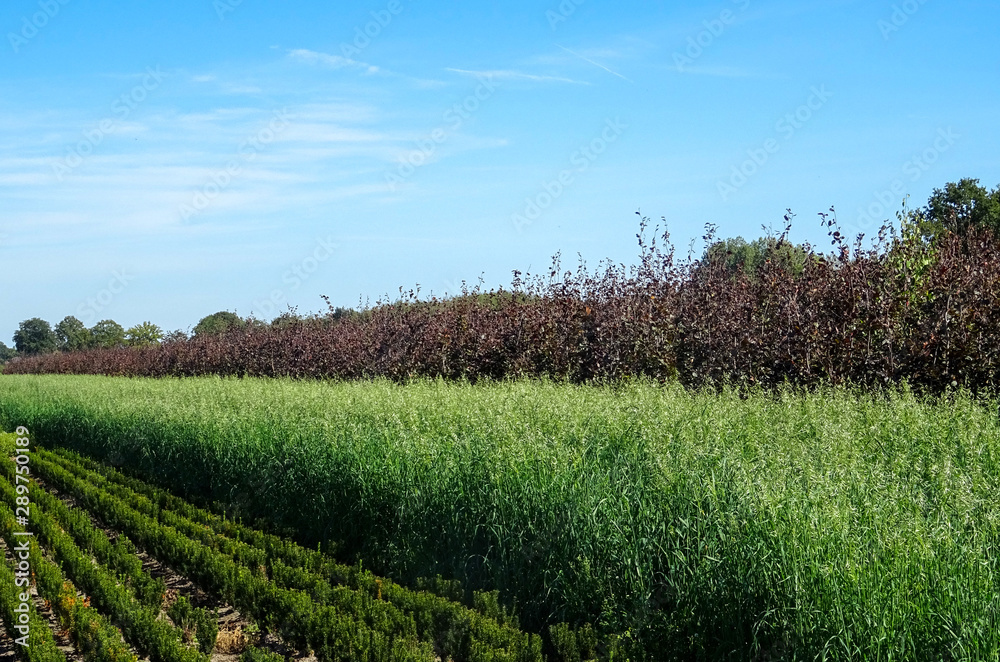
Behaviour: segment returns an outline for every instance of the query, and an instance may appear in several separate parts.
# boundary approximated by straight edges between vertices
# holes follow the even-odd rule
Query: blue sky
[[[462,280],[509,285],[511,270],[543,270],[553,254],[630,263],[636,255],[637,212],[666,220],[681,254],[713,222],[722,236],[759,237],[762,224],[780,227],[786,207],[797,213],[792,239],[825,243],[816,215],[834,205],[844,229],[871,233],[882,219],[892,217],[907,193],[918,207],[937,186],[971,175],[990,188],[1000,183],[997,11],[995,1],[725,0],[683,3],[581,0],[489,3],[384,0],[350,3],[244,0],[115,3],[97,0],[5,0],[0,10],[0,335],[7,344],[20,321],[37,315],[54,323],[73,314],[89,325],[107,317],[129,326],[148,319],[168,330],[188,327],[218,309],[269,319],[291,304],[304,313],[322,310],[321,294],[346,307],[419,284],[423,294],[455,292]]]

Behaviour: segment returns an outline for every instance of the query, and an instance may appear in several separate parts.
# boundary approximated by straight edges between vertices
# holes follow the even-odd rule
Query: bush
[[[224,330],[205,331],[155,347],[118,348],[29,357],[6,365],[6,373],[74,373],[158,377],[203,375],[357,379],[383,377],[399,381],[417,377],[460,379],[547,377],[574,382],[608,382],[641,375],[660,381],[676,378],[689,385],[729,383],[772,386],[787,382],[805,386],[827,383],[888,384],[906,380],[918,388],[937,391],[960,385],[975,390],[994,388],[1000,363],[1000,319],[994,313],[1000,301],[1000,243],[988,228],[972,226],[961,234],[946,232],[925,240],[919,214],[902,215],[899,233],[883,231],[875,248],[850,247],[830,216],[822,215],[834,245],[832,255],[788,243],[783,235],[745,245],[712,244],[702,260],[675,261],[668,234],[647,240],[648,219],[643,219],[639,233],[640,261],[634,268],[606,263],[592,272],[582,262],[576,271],[563,271],[557,254],[547,275],[531,276],[515,272],[511,290],[468,291],[454,298],[422,300],[413,290],[361,312],[333,308],[323,317],[284,319],[272,325],[227,321]],[[732,245],[742,251],[734,263]]]

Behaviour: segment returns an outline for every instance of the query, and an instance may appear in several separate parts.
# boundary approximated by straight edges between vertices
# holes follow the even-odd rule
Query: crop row
[[[290,645],[313,649],[320,660],[434,660],[435,646],[457,660],[510,660],[512,662],[541,661],[541,640],[455,604],[454,610],[465,619],[446,619],[450,614],[439,606],[444,600],[431,594],[415,595],[412,609],[405,611],[389,600],[344,586],[331,586],[329,580],[311,569],[287,566],[279,558],[271,558],[262,550],[211,531],[164,509],[158,513],[149,500],[92,472],[85,481],[53,460],[45,451],[35,452],[33,467],[47,483],[74,497],[79,503],[107,525],[119,530],[157,559],[186,575],[207,592],[224,600],[254,618],[259,624],[278,632]],[[127,560],[115,558],[116,547],[105,540],[94,546],[95,555],[105,562],[127,568]],[[38,503],[57,512],[61,510],[68,523],[73,513],[53,503],[54,498],[38,491]],[[117,545],[118,557],[127,556],[130,550],[122,543]],[[117,491],[141,509],[136,509],[111,492]],[[144,613],[138,600],[133,597],[138,613]],[[128,580],[129,585],[140,585],[140,581]],[[55,542],[58,532],[49,532]],[[387,583],[391,595],[394,585]],[[420,634],[416,624],[419,616]]]
[[[122,632],[105,618],[96,607],[90,605],[89,600],[80,600],[75,584],[67,579],[58,565],[44,556],[36,540],[29,540],[28,566],[34,574],[38,594],[47,601],[66,627],[77,648],[88,662],[136,662],[137,658],[123,639]],[[11,549],[15,549],[18,540],[14,535],[14,512],[7,503],[0,503],[0,524],[4,538]]]
[[[74,479],[57,461],[113,488],[126,489],[72,463],[35,448],[30,467],[48,482],[75,496],[78,502],[100,505],[91,511],[107,524],[127,524],[125,533],[142,544],[152,542],[153,555],[202,581],[203,587],[230,599],[266,625],[277,628],[290,643],[313,648],[321,660],[405,660],[434,659],[430,642],[417,642],[413,613],[404,614],[389,601],[341,586],[321,589],[317,574],[311,575],[313,594],[327,598],[315,603],[300,591],[289,590],[267,580],[261,556],[246,553],[263,552],[238,541],[219,536],[214,547],[185,539],[176,529],[163,526],[126,507],[112,496]],[[209,638],[198,636],[201,652],[182,646],[180,630],[157,618],[163,598],[164,584],[144,571],[131,540],[123,534],[113,543],[84,511],[70,507],[50,493],[29,482],[29,468],[1,458],[0,471],[0,518],[6,522],[9,544],[13,529],[13,506],[30,507],[29,523],[38,541],[32,540],[31,569],[37,569],[40,593],[49,599],[88,660],[135,660],[126,643],[155,662],[200,662],[214,645],[214,629]],[[465,641],[439,643],[457,646],[451,659],[539,661],[540,640],[431,594],[413,594],[435,609],[414,609],[426,626],[424,634],[429,636],[448,615],[439,608],[445,604],[466,615],[465,623],[449,622],[451,635],[459,634]],[[28,659],[65,660],[37,612],[31,610],[32,642]],[[317,554],[231,522],[241,536],[299,556],[321,561]],[[504,653],[469,633],[486,633],[485,623],[524,650]],[[0,574],[0,605],[15,624],[13,577]],[[40,541],[88,596],[86,603],[76,599],[76,587],[59,574],[59,568],[40,553]],[[177,624],[190,619],[194,611],[183,597],[167,612]],[[195,524],[174,517],[171,522],[211,544]],[[215,517],[172,498],[173,507],[208,519]],[[373,578],[391,594],[409,593],[390,582]],[[235,553],[244,563],[242,569],[215,546]],[[365,624],[344,613],[364,611]],[[148,493],[149,487],[128,481]],[[129,490],[133,498],[149,501]],[[122,625],[123,633],[109,623]],[[285,567],[277,560],[273,569]],[[371,577],[358,569],[356,575]],[[226,574],[230,581],[217,581]]]
[[[24,583],[18,584],[14,569],[5,562],[0,562],[0,618],[7,626],[7,633],[15,641],[15,645],[24,646],[27,662],[65,662],[65,656],[56,644],[48,625],[40,614],[31,598],[30,587]],[[5,505],[0,510],[0,531],[5,539],[13,538],[14,514]],[[20,555],[16,548],[24,545],[18,543],[12,553],[15,569],[18,565]],[[27,561],[30,557],[30,553],[23,560]]]
[[[594,656],[589,622],[597,635],[597,657],[610,657],[609,641],[618,636],[632,659],[762,659],[784,651],[802,658],[998,660],[1000,649],[1000,432],[995,403],[958,392],[939,402],[896,391],[876,396],[847,389],[781,394],[709,393],[638,383],[603,389],[526,382],[474,386],[423,382],[406,385],[238,379],[147,380],[69,376],[1,376],[0,425],[28,425],[44,448],[68,447],[199,504],[216,502],[247,522],[265,518],[309,550],[296,548],[193,509],[106,471],[104,479],[65,469],[81,461],[38,453],[38,468],[51,464],[131,510],[138,521],[156,523],[254,576],[323,608],[325,599],[365,602],[337,591],[343,587],[383,603],[377,613],[412,615],[414,637],[444,651],[448,632],[472,632],[457,606],[441,607],[352,569],[358,563],[413,590],[421,577],[445,576],[434,590],[475,606],[450,580],[469,590],[499,591],[499,602],[516,611],[520,629],[542,635],[550,661]],[[485,607],[499,628],[513,623]],[[329,553],[348,568],[322,558]],[[428,607],[408,608],[410,598]]]
[[[181,646],[181,634],[177,628],[158,619],[163,593],[159,591],[137,593],[136,588],[151,585],[134,552],[124,541],[112,546],[105,533],[96,528],[83,513],[71,511],[55,497],[32,485],[28,494],[32,504],[30,522],[40,541],[52,550],[56,558],[78,587],[88,594],[93,604],[109,615],[113,622],[120,624],[126,639],[143,655],[147,655],[155,662],[207,662],[207,656]],[[9,506],[13,504],[16,494],[9,483],[0,483],[0,494]],[[13,466],[4,457],[0,462],[3,472],[9,480]],[[91,553],[98,560],[97,564],[90,562]]]
[[[265,568],[268,575],[278,586],[305,591],[316,603],[344,605],[346,601],[357,604],[360,611],[385,601],[381,608],[384,612],[413,618],[420,638],[432,641],[443,656],[459,660],[472,658],[472,647],[481,646],[517,651],[517,659],[537,659],[537,638],[528,637],[517,629],[517,620],[498,605],[496,593],[473,592],[471,609],[428,591],[413,591],[358,567],[340,564],[329,556],[274,535],[264,533],[190,504],[169,493],[64,449],[53,452],[39,451],[41,458],[52,461],[93,485],[99,486],[123,500],[127,505],[213,549],[228,555],[246,568]],[[442,582],[451,595],[457,598],[455,584]]]

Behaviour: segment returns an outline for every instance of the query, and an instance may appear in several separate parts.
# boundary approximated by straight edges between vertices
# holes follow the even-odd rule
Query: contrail
[[[629,82],[634,84],[634,81],[624,76],[601,64],[583,56],[559,44],[555,44],[560,48],[581,59],[596,66],[601,68],[610,73]]]

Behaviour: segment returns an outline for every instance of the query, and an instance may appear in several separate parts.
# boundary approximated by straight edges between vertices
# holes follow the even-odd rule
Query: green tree
[[[306,319],[297,313],[296,309],[290,307],[290,309],[278,315],[270,322],[270,326],[274,328],[282,328],[303,323]]]
[[[0,341],[0,365],[4,364],[15,357],[17,353],[14,349],[9,347],[4,343]]]
[[[164,337],[164,333],[160,327],[147,321],[129,328],[126,333],[126,345],[133,347],[142,347],[160,344]]]
[[[163,343],[182,342],[188,340],[188,335],[184,330],[178,329],[173,331],[166,334],[162,340]]]
[[[96,324],[91,330],[94,345],[98,347],[106,348],[120,347],[126,345],[126,333],[123,327],[113,320],[102,320]]]
[[[992,192],[980,185],[978,179],[965,178],[957,182],[947,183],[943,189],[934,189],[922,214],[920,225],[924,237],[933,238],[945,231],[949,231],[959,234],[974,226],[988,228],[1000,236],[1000,184]]]
[[[246,323],[238,316],[234,313],[226,311],[221,311],[202,318],[194,328],[194,336],[199,336],[216,333],[221,333],[233,328],[242,328]]]
[[[26,355],[37,355],[56,351],[58,344],[57,338],[49,323],[39,318],[34,318],[21,322],[13,338],[17,352]]]
[[[704,264],[719,261],[724,263],[727,271],[734,276],[742,272],[753,279],[768,262],[781,267],[796,275],[801,274],[812,252],[807,246],[794,244],[771,237],[762,237],[749,242],[740,237],[718,240],[706,248],[701,261]]]
[[[59,349],[65,351],[75,351],[87,348],[92,345],[92,337],[91,333],[79,319],[73,316],[67,316],[55,326],[55,333],[58,341]]]

